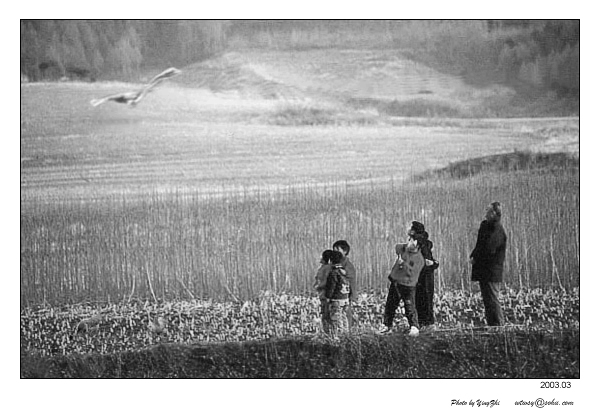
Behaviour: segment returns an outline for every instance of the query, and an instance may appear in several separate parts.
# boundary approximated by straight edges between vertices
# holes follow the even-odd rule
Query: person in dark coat
[[[434,270],[439,267],[439,263],[434,259],[432,254],[433,244],[429,239],[429,235],[422,223],[417,221],[412,221],[410,228],[408,230],[409,237],[421,236],[423,239],[422,241],[421,252],[425,260],[425,265],[421,271],[416,288],[415,303],[418,316],[419,324],[423,330],[435,328],[435,321],[433,304],[434,294]]]
[[[424,237],[423,244],[421,248],[421,252],[425,260],[425,265],[421,271],[416,288],[416,295],[415,300],[419,323],[422,330],[435,329],[435,321],[433,299],[434,301],[434,272],[439,266],[439,262],[435,260],[432,253],[433,243],[429,239],[428,232],[424,231],[420,234]]]
[[[502,280],[507,240],[507,236],[501,222],[501,203],[493,202],[487,207],[485,218],[481,223],[478,233],[476,245],[470,255],[470,262],[472,266],[472,281],[479,282],[485,310],[486,321],[489,326],[500,326],[504,324],[504,314],[498,298],[500,286]]]

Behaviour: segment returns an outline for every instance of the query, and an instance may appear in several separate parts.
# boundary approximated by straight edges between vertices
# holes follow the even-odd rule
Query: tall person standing
[[[504,322],[504,314],[498,298],[502,280],[507,240],[507,236],[501,222],[501,203],[493,202],[486,209],[485,219],[481,222],[475,247],[470,255],[470,262],[472,266],[472,281],[479,282],[481,292],[485,310],[486,321],[489,326],[502,326]]]

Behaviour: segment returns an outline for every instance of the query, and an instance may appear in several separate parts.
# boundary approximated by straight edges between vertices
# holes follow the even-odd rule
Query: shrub
[[[416,117],[460,117],[462,113],[456,106],[439,101],[417,98],[414,99],[403,101],[394,100],[380,107],[380,112],[393,116]]]
[[[270,120],[273,124],[280,125],[288,125],[292,126],[303,125],[325,125],[334,124],[336,121],[334,110],[321,108],[313,105],[297,104],[286,105],[277,110],[270,118]]]

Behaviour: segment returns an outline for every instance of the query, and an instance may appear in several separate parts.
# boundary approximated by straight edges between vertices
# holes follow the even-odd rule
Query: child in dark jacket
[[[350,244],[345,240],[338,240],[332,244],[332,250],[342,253],[343,256],[341,264],[346,272],[350,283],[351,290],[349,298],[349,304],[346,312],[348,320],[348,326],[351,330],[354,321],[352,307],[357,301],[358,295],[358,290],[356,276],[356,270],[352,262],[349,260],[348,255],[350,251]]]
[[[331,321],[329,311],[329,301],[326,297],[326,292],[325,290],[327,283],[328,276],[331,270],[331,255],[335,252],[332,250],[325,250],[322,254],[320,262],[321,265],[318,270],[315,276],[315,281],[313,285],[319,296],[320,301],[321,317],[322,328],[324,333],[329,333],[331,330]]]
[[[349,278],[347,273],[342,264],[343,256],[340,252],[333,251],[330,258],[331,268],[328,274],[325,290],[325,295],[329,303],[328,307],[331,324],[331,333],[335,336],[341,332],[345,332],[349,331],[347,312],[349,304],[349,298],[352,292]]]

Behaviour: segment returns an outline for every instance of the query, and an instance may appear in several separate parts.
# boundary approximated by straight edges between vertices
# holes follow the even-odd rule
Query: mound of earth
[[[221,93],[235,93],[243,97],[270,99],[316,99],[371,106],[375,103],[387,103],[409,101],[430,101],[440,103],[452,103],[459,108],[475,106],[492,96],[510,96],[515,93],[496,84],[486,88],[476,88],[465,83],[460,77],[442,73],[404,57],[396,51],[342,50],[331,50],[230,52],[214,58],[186,67],[184,73],[178,77],[177,84],[184,86],[204,89]]]
[[[269,99],[300,99],[306,96],[300,89],[277,80],[266,71],[261,71],[260,65],[252,64],[240,54],[230,53],[220,57],[186,67],[185,71],[178,80],[178,84],[190,87],[207,89],[215,93],[235,93],[242,97]]]
[[[550,171],[561,168],[571,168],[574,170],[579,170],[579,158],[570,154],[562,152],[552,153],[536,153],[517,151],[515,152],[498,154],[458,161],[452,163],[446,167],[426,172],[417,177],[417,180],[425,179],[431,176],[447,177],[458,179],[462,179],[486,172],[507,172],[521,170],[527,170]]]

